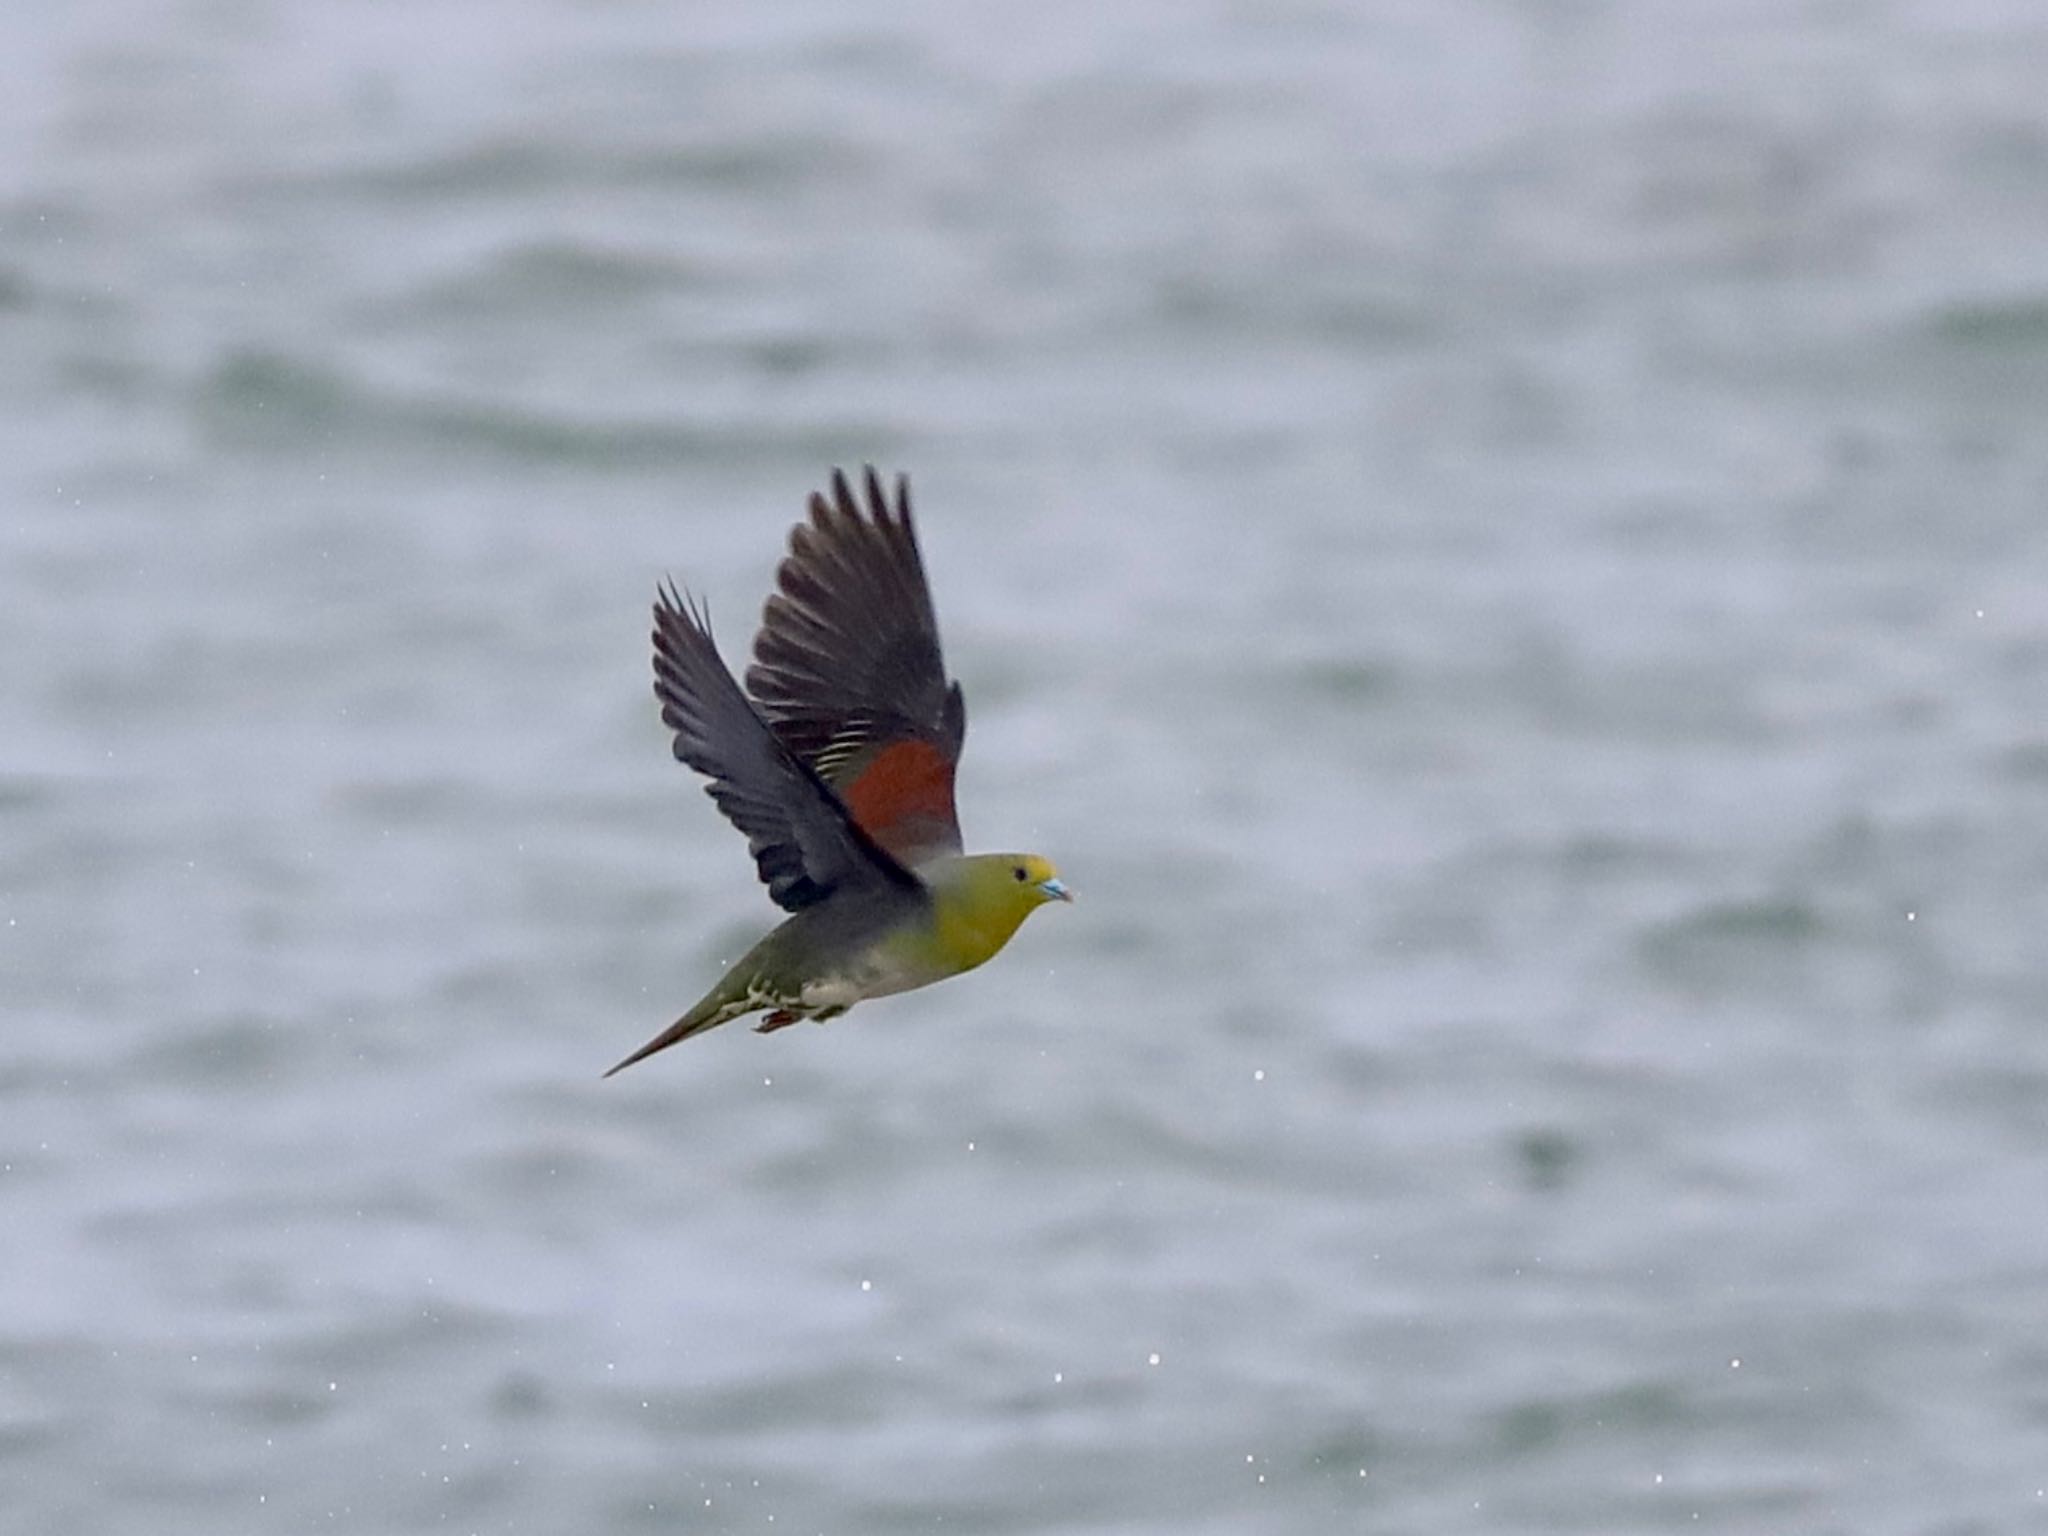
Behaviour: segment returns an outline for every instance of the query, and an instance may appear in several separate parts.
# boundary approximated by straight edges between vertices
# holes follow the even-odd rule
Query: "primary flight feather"
[[[797,525],[764,612],[743,691],[718,655],[704,613],[672,586],[661,588],[654,610],[654,688],[678,759],[707,778],[707,793],[742,833],[771,899],[792,914],[729,969],[723,979],[675,1023],[609,1070],[606,1077],[692,1035],[753,1012],[769,1012],[757,1031],[839,1016],[859,1001],[930,984],[978,966],[999,951],[1036,906],[1071,897],[1050,862],[1034,854],[963,855],[953,781],[965,731],[965,699],[945,671],[904,476],[895,482],[893,502],[870,467],[863,506],[842,473],[834,471],[830,496],[812,494],[808,521]]]

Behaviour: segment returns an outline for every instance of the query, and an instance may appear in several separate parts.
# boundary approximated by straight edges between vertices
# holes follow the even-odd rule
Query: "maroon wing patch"
[[[834,785],[856,823],[885,850],[913,861],[934,851],[958,851],[960,844],[954,795],[955,764],[927,739],[910,738],[881,745]]]

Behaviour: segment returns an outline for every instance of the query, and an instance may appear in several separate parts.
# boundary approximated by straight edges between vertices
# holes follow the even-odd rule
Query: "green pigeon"
[[[792,914],[752,948],[682,1017],[604,1074],[611,1075],[694,1034],[765,1009],[763,1034],[802,1020],[829,1021],[863,1000],[918,988],[973,969],[994,956],[1040,904],[1073,899],[1050,862],[1037,854],[964,854],[954,798],[955,772],[965,733],[964,695],[944,670],[934,611],[912,520],[907,477],[896,478],[893,502],[869,467],[863,507],[843,474],[834,470],[830,498],[814,492],[766,603],[744,693],[718,655],[704,611],[667,584],[653,607],[655,690],[677,759],[708,779],[707,793],[743,834],[771,899]]]

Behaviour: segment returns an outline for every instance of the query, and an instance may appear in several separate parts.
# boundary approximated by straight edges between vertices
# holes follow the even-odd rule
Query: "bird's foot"
[[[800,1021],[802,1016],[787,1009],[777,1009],[769,1014],[764,1020],[755,1026],[755,1032],[764,1034],[769,1033]]]

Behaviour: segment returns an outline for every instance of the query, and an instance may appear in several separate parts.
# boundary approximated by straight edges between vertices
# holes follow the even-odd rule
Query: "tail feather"
[[[669,1027],[602,1074],[607,1079],[630,1066],[687,1038],[715,1027],[751,1009],[744,1007],[735,1007],[714,995],[704,999]]]

